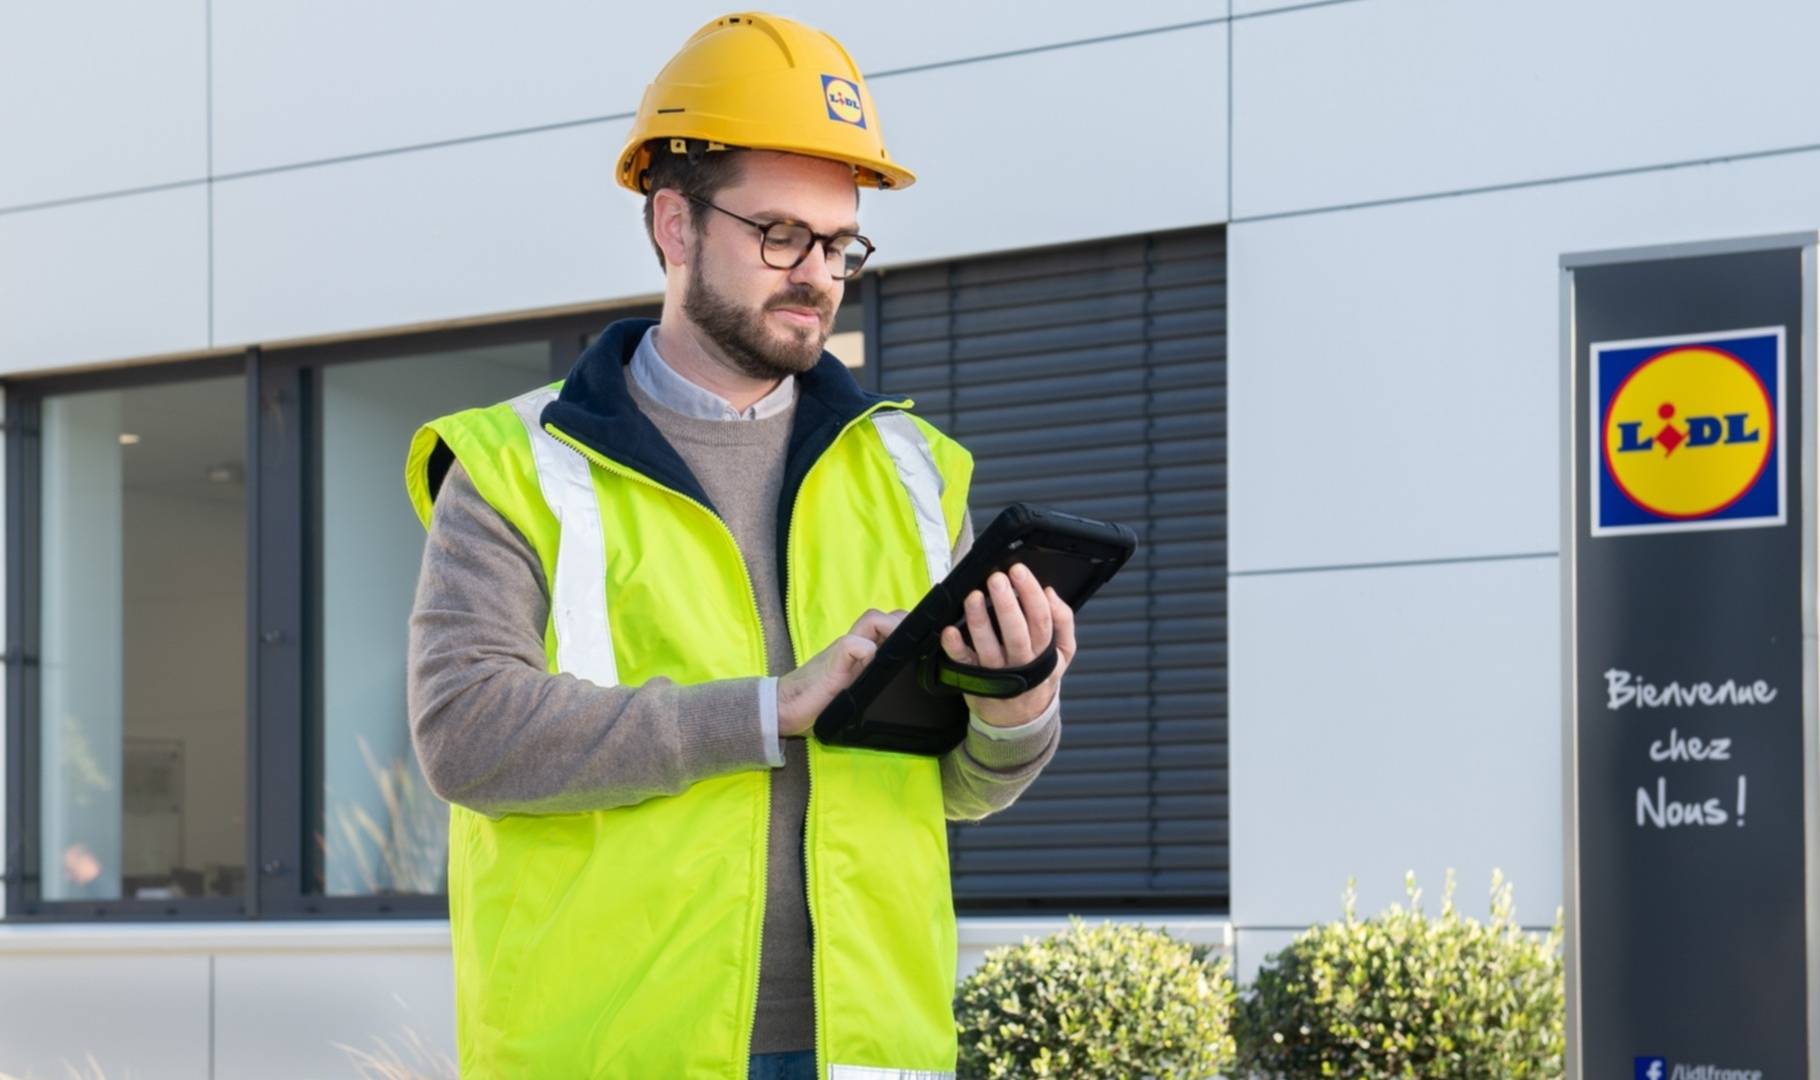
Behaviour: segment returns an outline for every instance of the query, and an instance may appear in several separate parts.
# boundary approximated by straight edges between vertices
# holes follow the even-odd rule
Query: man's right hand
[[[777,685],[779,733],[785,737],[805,734],[840,691],[848,688],[873,657],[878,647],[906,616],[906,611],[881,612],[874,609],[863,614],[849,631],[795,670],[780,678]]]

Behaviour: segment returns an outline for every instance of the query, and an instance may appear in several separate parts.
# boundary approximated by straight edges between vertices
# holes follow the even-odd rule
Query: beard
[[[830,330],[833,306],[826,296],[803,284],[791,285],[756,309],[747,309],[714,288],[705,280],[699,244],[690,262],[682,311],[745,376],[773,381],[810,370],[818,362]],[[799,307],[817,312],[820,321],[816,327],[790,327],[781,332],[766,318],[769,311],[784,307]]]

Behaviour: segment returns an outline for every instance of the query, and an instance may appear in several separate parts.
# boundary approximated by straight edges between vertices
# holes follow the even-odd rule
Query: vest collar
[[[597,452],[713,509],[711,501],[679,454],[634,401],[625,383],[628,365],[645,333],[657,320],[641,318],[616,320],[577,358],[557,398],[544,409],[541,418]],[[815,367],[797,376],[797,401],[788,444],[778,518],[779,557],[782,562],[790,512],[796,494],[810,468],[849,422],[880,402],[902,406],[902,400],[863,390],[840,360],[824,350]]]

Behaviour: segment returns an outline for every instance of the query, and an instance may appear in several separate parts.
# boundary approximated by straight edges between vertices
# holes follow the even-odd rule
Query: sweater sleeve
[[[940,759],[945,815],[948,819],[976,821],[1009,807],[1036,778],[1056,752],[1061,732],[1059,686],[1047,710],[1036,719],[1014,728],[992,729],[976,716],[972,718],[965,739]],[[956,564],[973,545],[973,530],[970,512],[965,518],[952,557]]]
[[[507,813],[560,814],[616,807],[679,793],[703,778],[734,770],[766,768],[770,758],[761,716],[761,677],[682,685],[660,676],[637,686],[603,687],[568,674],[549,674],[543,645],[549,599],[540,561],[527,541],[479,495],[459,462],[451,466],[436,499],[409,625],[407,705],[412,741],[430,788],[440,797],[496,819]]]

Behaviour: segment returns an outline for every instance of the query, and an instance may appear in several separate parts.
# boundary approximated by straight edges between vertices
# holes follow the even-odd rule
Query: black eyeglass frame
[[[763,222],[740,215],[699,196],[684,194],[690,201],[713,209],[759,230],[761,260],[768,268],[790,270],[800,265],[817,242],[821,243],[831,276],[838,280],[850,280],[858,276],[865,264],[876,251],[876,246],[865,236],[852,232],[839,232],[832,234],[817,233],[802,222],[786,219],[770,222]],[[811,241],[802,247],[793,261],[786,266],[778,266],[767,259],[768,241],[771,229],[780,227],[789,227],[804,230]],[[836,262],[829,250],[829,245],[845,236],[863,245],[864,253],[849,273],[834,273]],[[844,270],[847,258],[843,251],[839,260],[840,265]]]

